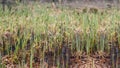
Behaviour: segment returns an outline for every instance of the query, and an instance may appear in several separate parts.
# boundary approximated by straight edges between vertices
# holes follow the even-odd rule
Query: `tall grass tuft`
[[[51,59],[56,63],[51,64],[58,67],[59,68],[63,67],[67,68],[69,67],[70,57],[73,56],[77,56],[77,58],[81,57],[84,53],[88,56],[95,54],[93,53],[98,53],[98,55],[104,56],[104,54],[110,54],[112,50],[111,58],[113,66],[119,67],[118,66],[118,62],[120,46],[120,29],[119,31],[120,25],[120,14],[119,16],[120,11],[113,9],[115,10],[109,10],[109,12],[103,12],[103,14],[96,9],[91,9],[88,11],[84,8],[84,13],[80,12],[78,11],[80,10],[73,10],[66,8],[60,9],[62,8],[56,8],[58,9],[53,8],[49,8],[50,5],[44,6],[45,5],[40,5],[36,3],[37,4],[27,5],[20,5],[16,7],[15,11],[10,11],[6,10],[4,13],[0,10],[0,60],[1,64],[2,63],[6,62],[5,61],[1,59],[6,55],[16,61],[12,64],[16,64],[20,66],[22,65],[22,68],[26,65],[31,68],[34,68],[34,63],[38,63],[40,67],[44,68],[46,66],[51,66],[49,65],[44,65],[49,63],[50,62],[47,57],[52,56],[46,53],[50,53],[49,52],[53,53],[52,57],[55,57]],[[40,61],[34,61],[36,57]],[[14,55],[14,58],[10,57]],[[0,66],[5,66],[0,64]],[[115,54],[115,56],[112,55]]]

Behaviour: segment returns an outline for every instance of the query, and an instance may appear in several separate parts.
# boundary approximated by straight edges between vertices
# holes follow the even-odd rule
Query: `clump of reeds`
[[[58,67],[64,67],[68,68],[69,66],[70,57],[73,56],[77,56],[77,58],[81,57],[83,54],[88,56],[92,55],[96,53],[100,56],[105,57],[105,54],[110,54],[110,49],[109,42],[111,42],[111,45],[114,44],[116,49],[115,48],[117,56],[112,56],[112,61],[117,60],[113,58],[117,57],[118,59],[118,52],[120,45],[119,39],[120,41],[119,33],[120,33],[119,29],[119,25],[114,22],[120,22],[119,18],[120,16],[118,11],[113,11],[116,13],[111,14],[107,13],[103,14],[100,14],[98,9],[94,8],[86,9],[88,8],[83,9],[83,13],[79,12],[79,13],[72,10],[64,9],[65,10],[57,9],[61,11],[60,12],[59,14],[51,8],[44,7],[40,7],[40,5],[33,5],[31,9],[30,5],[28,6],[24,6],[24,8],[19,8],[17,9],[21,11],[16,11],[15,13],[11,14],[4,13],[5,16],[0,17],[4,20],[0,20],[0,33],[0,51],[2,55],[3,59],[3,63],[4,64],[9,61],[12,60],[11,62],[23,67],[22,68],[26,65],[31,68],[33,67],[34,68],[35,64],[39,64],[37,65],[44,68],[47,65],[43,65],[45,62],[49,64],[50,64],[49,58],[47,57],[52,56],[52,61],[57,62],[51,64],[54,65]],[[10,60],[8,61],[4,61],[4,58]],[[8,56],[10,57],[4,57],[4,56]]]

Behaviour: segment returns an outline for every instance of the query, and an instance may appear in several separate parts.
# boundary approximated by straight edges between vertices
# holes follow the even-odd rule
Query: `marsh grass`
[[[118,50],[119,52],[120,44],[120,34],[119,36],[120,30],[119,31],[120,25],[119,26],[120,21],[120,14],[119,16],[120,11],[116,10],[117,9],[112,10],[108,10],[111,11],[107,13],[105,12],[104,11],[102,15],[100,11],[98,13],[99,9],[95,9],[93,8],[89,10],[92,12],[87,12],[87,10],[83,9],[84,13],[79,12],[75,10],[73,10],[66,8],[59,8],[55,9],[51,8],[48,8],[49,5],[47,6],[35,4],[31,4],[33,5],[19,5],[17,9],[11,11],[7,10],[4,12],[0,11],[0,43],[1,59],[6,55],[10,56],[12,55],[16,56],[16,59],[11,57],[14,60],[16,60],[15,64],[19,64],[23,68],[27,63],[30,68],[34,68],[33,62],[35,62],[34,58],[36,57],[39,61],[39,66],[43,68],[47,65],[44,65],[46,55],[45,53],[50,51],[54,53],[54,60],[57,62],[52,64],[57,66],[59,68],[64,67],[68,68],[70,66],[68,66],[70,54],[75,56],[74,54],[75,52],[78,57],[81,56],[85,52],[88,56],[92,54],[97,52],[98,54],[103,56],[105,52],[106,53],[108,54],[110,53],[110,49],[109,42],[111,42],[111,44],[116,43],[115,41],[119,41],[118,42],[115,46],[119,46]],[[115,56],[112,56],[112,61],[113,66],[115,65],[114,61]],[[64,60],[66,56],[66,62],[61,63],[61,61],[65,61]],[[117,32],[117,36],[115,36],[115,32]],[[68,52],[67,49],[71,49]],[[117,60],[118,58],[118,52],[117,54]],[[3,61],[4,63],[4,60],[0,60]],[[49,62],[51,61],[46,60]],[[117,63],[116,66],[118,66]],[[68,48],[63,48],[66,47]]]

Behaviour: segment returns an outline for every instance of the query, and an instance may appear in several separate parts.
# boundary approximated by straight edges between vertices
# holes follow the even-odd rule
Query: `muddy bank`
[[[20,0],[20,3],[30,4],[36,2],[41,4],[48,3],[55,3],[58,7],[58,5],[62,6],[67,7],[67,6],[73,8],[77,8],[90,7],[104,8],[113,7],[118,7],[119,9],[120,5],[120,1],[118,0]],[[0,4],[3,4],[3,2],[1,1],[5,1],[4,2],[5,5],[10,6],[16,3],[16,2],[13,1],[13,0],[0,0]]]
[[[114,8],[119,8],[120,10],[120,4],[116,4],[112,2],[103,2],[105,1],[96,2],[90,1],[92,2],[79,1],[75,1],[77,2],[71,2],[63,3],[62,6],[67,7],[65,6],[72,8],[83,8],[88,7],[89,8],[93,7],[102,9],[116,7]]]
[[[50,3],[54,2],[57,4],[55,5],[61,4],[62,6],[66,6],[74,8],[79,8],[88,7],[92,7],[103,8],[114,7],[118,7],[119,9],[120,5],[120,1],[118,0],[40,0],[41,3]],[[58,2],[61,1],[61,3]]]

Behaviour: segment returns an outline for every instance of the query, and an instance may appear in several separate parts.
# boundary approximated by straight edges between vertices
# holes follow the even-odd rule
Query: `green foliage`
[[[58,9],[48,8],[48,7],[35,4],[33,6],[29,5],[25,6],[21,5],[16,9],[18,11],[5,11],[4,13],[0,11],[0,46],[1,44],[0,49],[1,53],[5,53],[5,55],[10,55],[14,54],[15,55],[19,54],[20,51],[23,51],[24,59],[25,57],[29,58],[28,57],[31,59],[25,61],[31,62],[30,63],[30,68],[34,67],[33,66],[32,64],[35,52],[35,50],[39,49],[38,50],[39,57],[44,63],[45,53],[45,52],[50,51],[55,52],[55,48],[58,47],[58,49],[57,53],[54,54],[54,56],[62,54],[61,53],[63,45],[64,46],[68,46],[73,54],[73,52],[77,52],[79,53],[78,56],[82,55],[81,51],[82,52],[86,52],[89,55],[94,52],[105,52],[106,50],[109,51],[108,41],[113,41],[115,43],[114,41],[117,41],[120,40],[120,29],[119,31],[120,26],[118,25],[120,22],[120,12],[116,10],[115,9],[108,13],[104,12],[103,13],[105,14],[101,14],[101,12],[97,12],[100,10],[98,9],[91,8],[90,10],[90,14],[85,8],[83,11],[84,13],[79,12],[79,14],[76,10],[72,10],[64,8],[64,10],[61,10],[59,7]],[[57,63],[58,68],[60,67],[60,61],[58,58]],[[19,58],[19,56],[12,59],[14,59],[18,62],[17,58]],[[115,33],[115,32],[119,33],[114,38]],[[119,48],[120,46],[120,42],[118,42]],[[20,63],[23,65],[25,64]]]

